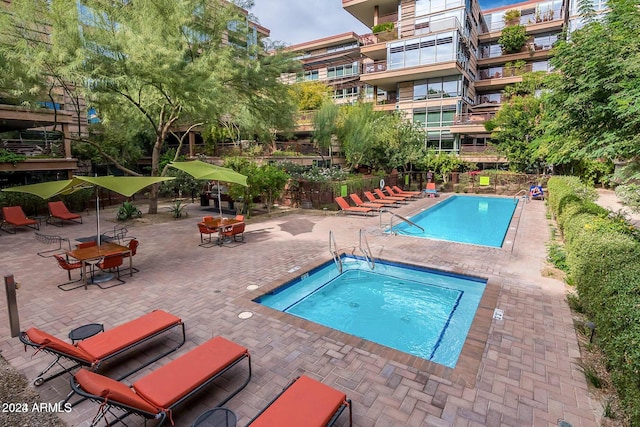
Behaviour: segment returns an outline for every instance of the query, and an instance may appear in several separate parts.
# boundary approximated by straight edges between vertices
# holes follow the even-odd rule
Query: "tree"
[[[141,119],[154,135],[151,151],[151,176],[166,174],[166,170],[160,170],[160,159],[168,136],[176,128],[216,122],[226,115],[239,120],[249,133],[271,135],[272,129],[292,124],[291,113],[294,107],[287,93],[287,86],[278,80],[282,72],[294,67],[289,56],[278,51],[266,56],[259,45],[250,43],[246,18],[237,6],[222,0],[138,0],[124,3],[101,0],[87,0],[80,3],[70,0],[47,1],[17,0],[11,5],[18,10],[33,10],[36,4],[43,16],[42,22],[51,23],[51,36],[29,53],[25,48],[16,60],[29,64],[32,55],[39,56],[53,53],[58,63],[62,64],[61,80],[77,83],[85,99],[95,106],[105,123],[127,123],[126,118],[137,125]],[[151,187],[149,213],[157,213],[158,185]],[[12,21],[13,30],[18,30],[28,19],[28,12],[23,19]],[[137,173],[126,168],[114,158],[109,158],[115,165],[131,174]],[[46,68],[36,61],[42,76],[47,74]],[[94,143],[95,149],[102,150],[102,144]]]
[[[341,107],[337,130],[341,146],[345,154],[346,161],[349,166],[356,169],[361,166],[370,166],[375,168],[375,163],[376,152],[375,148],[376,142],[376,132],[378,128],[376,124],[381,118],[384,113],[373,110],[373,106],[369,103],[357,103],[351,106]]]
[[[554,56],[551,61],[559,75],[549,79],[550,94],[545,99],[548,129],[555,141],[553,152],[573,153],[574,158],[624,160],[637,163],[640,156],[640,54],[638,47],[640,36],[640,11],[635,0],[611,0],[606,3],[610,9],[601,20],[595,20],[589,7],[580,9],[587,14],[585,27],[571,33],[570,39],[559,41],[554,48]],[[638,174],[631,174],[628,178],[640,178]]]
[[[325,103],[331,100],[330,97],[332,90],[329,86],[319,81],[307,81],[294,84],[290,86],[291,97],[296,100],[297,107],[299,111],[312,110],[317,110]]]
[[[542,101],[538,94],[544,87],[544,79],[540,73],[528,73],[523,76],[523,81],[505,88],[503,105],[494,118],[485,124],[485,128],[492,132],[492,144],[496,145],[497,150],[507,158],[511,169],[524,172],[540,168],[544,162],[544,151],[540,149],[541,142],[539,138],[543,136],[545,131],[540,124],[543,114]]]
[[[319,153],[324,159],[323,152],[330,150],[333,139],[337,131],[337,122],[339,111],[339,107],[327,98],[321,105],[315,113],[313,117],[313,127],[314,129],[312,133],[314,142],[317,148]]]

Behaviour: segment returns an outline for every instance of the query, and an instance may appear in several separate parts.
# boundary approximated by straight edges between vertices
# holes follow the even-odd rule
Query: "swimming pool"
[[[415,266],[377,261],[372,271],[366,261],[350,256],[342,256],[343,273],[340,274],[333,260],[253,300],[261,304],[400,351],[453,368],[457,361],[486,285],[486,280],[472,277],[449,274]]]
[[[493,197],[457,195],[451,197],[424,211],[409,218],[414,223],[422,227],[424,231],[405,222],[395,221],[391,231],[399,234],[408,235],[416,237],[429,238],[494,247],[501,247],[517,204],[517,199],[505,197]]]

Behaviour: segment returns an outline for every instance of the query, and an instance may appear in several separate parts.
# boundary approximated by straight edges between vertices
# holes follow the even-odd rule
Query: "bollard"
[[[8,275],[5,275],[4,279],[5,283],[5,288],[7,299],[7,303],[11,336],[14,338],[19,336],[20,330],[18,310],[17,304],[16,291],[18,287],[12,274]]]

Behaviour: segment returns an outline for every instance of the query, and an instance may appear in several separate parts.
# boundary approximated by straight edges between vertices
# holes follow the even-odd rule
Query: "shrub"
[[[131,218],[137,217],[138,218],[142,217],[142,213],[133,203],[129,202],[123,202],[123,205],[119,209],[115,218],[119,221],[125,221]]]
[[[503,18],[505,23],[505,24],[509,25],[519,20],[521,16],[521,14],[520,10],[516,9],[511,9],[507,11],[506,11]]]
[[[527,39],[526,29],[525,26],[519,25],[515,25],[513,26],[505,27],[502,31],[500,38],[498,39],[498,43],[501,47],[504,52],[508,54],[511,53],[515,53],[519,52],[525,44]]]
[[[394,29],[394,23],[392,22],[385,22],[387,23],[383,23],[373,26],[372,29],[372,33],[375,34],[386,31],[390,31]]]
[[[598,343],[607,359],[613,383],[633,425],[640,425],[640,335],[640,242],[634,229],[619,215],[612,215],[607,211],[594,205],[591,200],[592,189],[586,189],[573,178],[552,177],[549,182],[549,207],[561,222],[565,237],[566,260],[570,273],[570,278],[577,288],[580,304],[586,314],[596,325],[598,333]]]

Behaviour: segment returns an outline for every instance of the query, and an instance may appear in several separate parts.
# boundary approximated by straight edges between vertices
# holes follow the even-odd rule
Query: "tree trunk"
[[[156,141],[153,146],[152,155],[151,176],[159,176],[159,168],[160,154],[163,140],[164,140],[162,133],[159,135],[157,135]],[[150,187],[151,189],[149,197],[149,205],[148,214],[158,214],[158,208],[159,184],[155,184]]]

